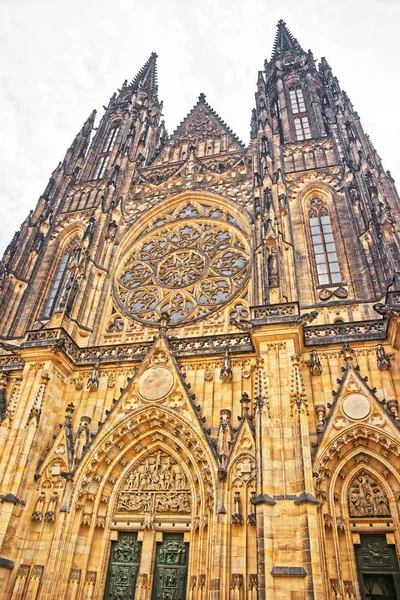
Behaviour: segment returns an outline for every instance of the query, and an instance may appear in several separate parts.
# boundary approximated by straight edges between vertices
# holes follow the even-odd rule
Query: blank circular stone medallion
[[[165,367],[152,367],[145,371],[140,377],[138,383],[138,391],[143,398],[150,401],[155,401],[160,399],[167,395],[172,389],[174,382],[173,374]]]
[[[342,406],[345,413],[349,418],[356,420],[362,419],[368,416],[370,412],[371,408],[370,404],[368,400],[364,395],[360,394],[352,394],[345,399]]]

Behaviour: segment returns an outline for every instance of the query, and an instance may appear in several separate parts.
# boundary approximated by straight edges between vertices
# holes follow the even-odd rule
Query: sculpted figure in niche
[[[278,262],[276,254],[276,249],[272,246],[268,259],[268,282],[269,286],[274,286],[278,285]]]
[[[368,473],[363,471],[356,476],[350,486],[349,495],[349,512],[351,517],[391,516],[388,499],[385,493]]]

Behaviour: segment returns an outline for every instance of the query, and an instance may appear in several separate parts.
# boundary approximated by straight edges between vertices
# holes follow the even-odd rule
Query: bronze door
[[[112,542],[108,573],[104,600],[134,600],[136,582],[139,568],[141,549],[141,544],[137,539],[137,533],[125,532],[120,532],[117,542]]]
[[[356,551],[357,567],[362,600],[400,600],[400,573],[394,545],[387,545],[385,534],[366,534],[360,536],[360,545],[355,546]]]
[[[185,600],[186,594],[188,556],[189,545],[183,541],[183,534],[164,534],[162,543],[157,544],[152,600]]]

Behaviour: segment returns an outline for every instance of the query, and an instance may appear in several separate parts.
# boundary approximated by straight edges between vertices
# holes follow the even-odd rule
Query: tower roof
[[[277,57],[280,52],[294,50],[301,50],[301,47],[296,38],[295,38],[287,27],[285,22],[282,19],[278,21],[276,34],[273,47],[272,54],[271,58],[273,59]]]
[[[157,77],[157,66],[156,62],[157,58],[157,54],[153,51],[147,61],[139,71],[135,78],[131,82],[129,85],[135,89],[143,89],[156,96],[158,92]]]

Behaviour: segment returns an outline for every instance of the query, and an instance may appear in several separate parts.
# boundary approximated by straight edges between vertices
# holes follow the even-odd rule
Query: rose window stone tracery
[[[132,318],[153,325],[158,322],[163,313],[168,313],[172,326],[202,318],[217,309],[244,291],[250,273],[250,251],[248,242],[238,223],[220,210],[202,205],[198,210],[189,205],[176,214],[160,218],[151,226],[146,227],[145,232],[125,254],[116,277],[114,290],[117,301],[121,309]]]

